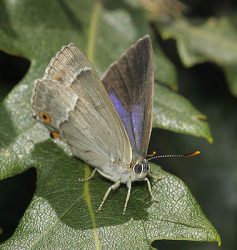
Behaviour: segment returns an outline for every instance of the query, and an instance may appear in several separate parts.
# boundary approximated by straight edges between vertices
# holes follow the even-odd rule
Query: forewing
[[[33,94],[32,101],[33,110],[39,120],[39,112],[47,112],[51,118],[50,124],[45,124],[49,127],[59,131],[63,140],[70,145],[74,154],[95,167],[102,168],[106,165],[118,162],[127,166],[131,163],[132,152],[128,137],[125,128],[108,95],[98,75],[83,53],[74,45],[72,44],[64,47],[51,61],[42,80],[37,80]]]
[[[126,129],[132,147],[135,152],[142,156],[146,155],[152,127],[152,114],[153,92],[153,87],[154,83],[152,49],[151,41],[149,36],[145,36],[137,41],[133,46],[131,46],[127,52],[121,56],[117,62],[113,63],[105,74],[102,81]]]

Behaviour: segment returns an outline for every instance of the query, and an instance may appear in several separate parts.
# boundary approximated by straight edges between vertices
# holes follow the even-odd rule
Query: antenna
[[[156,152],[153,152],[152,155],[148,155],[149,158],[146,158],[147,160],[148,161],[159,158],[171,158],[186,157],[191,157],[196,156],[200,154],[200,151],[196,150],[198,151],[191,152],[193,153],[181,154],[168,154],[160,155],[156,155]]]

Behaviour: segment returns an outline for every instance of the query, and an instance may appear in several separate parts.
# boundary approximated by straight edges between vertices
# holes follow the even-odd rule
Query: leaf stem
[[[99,0],[96,0],[94,4],[93,10],[92,11],[90,24],[88,38],[87,56],[90,61],[93,62],[94,60],[95,49],[95,45],[97,29],[98,20],[100,15],[101,9],[102,8],[101,3]]]

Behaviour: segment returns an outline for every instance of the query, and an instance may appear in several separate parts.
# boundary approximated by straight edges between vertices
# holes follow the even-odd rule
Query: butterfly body
[[[52,137],[59,138],[70,146],[72,153],[92,166],[103,176],[115,183],[108,189],[100,206],[101,208],[110,191],[118,187],[122,182],[128,186],[128,192],[124,212],[130,195],[131,183],[135,181],[148,181],[147,176],[151,171],[145,158],[150,138],[152,118],[153,74],[152,51],[149,35],[140,39],[108,69],[102,81],[92,65],[81,51],[73,43],[63,47],[50,62],[42,79],[36,80],[32,98],[33,116],[48,128]]]

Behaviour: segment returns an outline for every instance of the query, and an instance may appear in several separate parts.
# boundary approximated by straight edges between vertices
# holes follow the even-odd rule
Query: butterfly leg
[[[97,210],[98,211],[100,211],[109,194],[111,190],[113,190],[117,189],[120,185],[121,181],[120,183],[120,179],[119,181],[115,182],[113,185],[108,188],[104,196],[102,201]]]
[[[130,197],[131,189],[131,181],[129,182],[127,182],[128,191],[127,194],[124,207],[123,212],[123,214],[125,214],[128,202]]]
[[[96,172],[97,171],[95,167],[94,169],[89,177],[85,178],[79,178],[78,180],[82,182],[88,181],[88,180],[92,179]]]
[[[143,180],[147,182],[148,189],[151,196],[152,200],[155,200],[153,195],[150,182],[148,178],[146,178]]]

